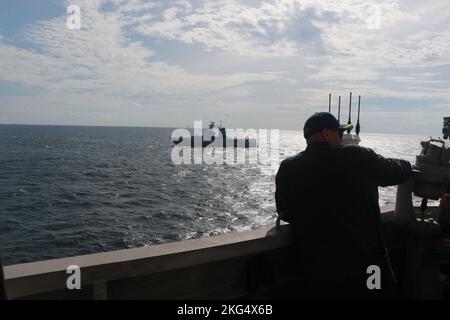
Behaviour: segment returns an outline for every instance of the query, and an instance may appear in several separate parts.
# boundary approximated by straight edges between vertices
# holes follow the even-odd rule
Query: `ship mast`
[[[361,101],[361,97],[359,94],[358,108],[358,112],[356,128],[355,130],[357,135],[359,135],[360,131],[360,107]]]
[[[348,124],[351,125],[351,112],[352,96],[352,92],[350,92],[349,108],[349,113]],[[350,134],[351,130],[352,129],[347,129],[347,133]]]

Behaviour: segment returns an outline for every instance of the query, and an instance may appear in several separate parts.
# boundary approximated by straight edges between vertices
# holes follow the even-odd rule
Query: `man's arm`
[[[398,159],[386,158],[376,153],[372,150],[368,148],[363,148],[368,167],[375,179],[378,185],[383,187],[401,184],[410,178],[412,174],[412,169],[411,164],[407,161]]]
[[[286,189],[285,182],[286,184],[285,175],[285,167],[282,162],[276,176],[276,189],[275,193],[276,207],[278,215],[279,218],[284,221],[289,222],[287,215],[287,207],[285,198],[286,192],[285,187]]]

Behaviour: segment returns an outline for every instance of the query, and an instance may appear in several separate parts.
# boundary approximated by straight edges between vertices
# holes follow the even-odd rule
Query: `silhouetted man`
[[[388,297],[395,285],[387,260],[387,254],[381,233],[381,221],[378,200],[378,186],[387,186],[400,184],[407,180],[412,174],[411,164],[407,161],[383,158],[370,149],[354,145],[342,146],[342,135],[347,126],[341,126],[333,115],[323,112],[314,114],[305,122],[304,133],[308,147],[302,152],[283,161],[276,177],[276,200],[277,210],[282,220],[289,222],[292,226],[296,241],[299,272],[303,278],[301,289],[304,298],[359,298]],[[381,268],[381,290],[369,290],[366,284],[368,278],[367,267],[375,265]]]

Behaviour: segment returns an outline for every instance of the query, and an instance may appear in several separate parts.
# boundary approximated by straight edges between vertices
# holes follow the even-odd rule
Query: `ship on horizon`
[[[200,147],[204,148],[209,146],[214,147],[221,147],[225,148],[229,147],[238,148],[238,147],[245,148],[252,148],[257,146],[257,142],[256,139],[248,138],[250,137],[240,138],[233,137],[231,138],[227,137],[227,132],[226,128],[221,125],[217,128],[215,126],[215,121],[209,122],[208,129],[203,131],[202,136],[194,135],[190,137],[190,141],[188,140],[186,141],[181,135],[177,140],[173,139],[172,142],[177,145],[194,147]]]

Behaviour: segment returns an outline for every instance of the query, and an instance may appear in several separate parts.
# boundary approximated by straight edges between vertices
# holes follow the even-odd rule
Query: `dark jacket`
[[[376,263],[385,252],[381,231],[380,209],[378,202],[378,186],[387,186],[400,184],[406,181],[412,174],[411,164],[407,161],[383,158],[370,149],[354,145],[342,146],[332,146],[325,143],[317,143],[308,146],[305,151],[286,159],[282,162],[276,177],[276,202],[278,214],[282,214],[282,220],[289,222],[292,226],[297,242],[300,260],[305,271],[321,277],[326,281],[327,274],[332,273],[329,277],[350,277],[357,272],[361,274],[370,263]]]

